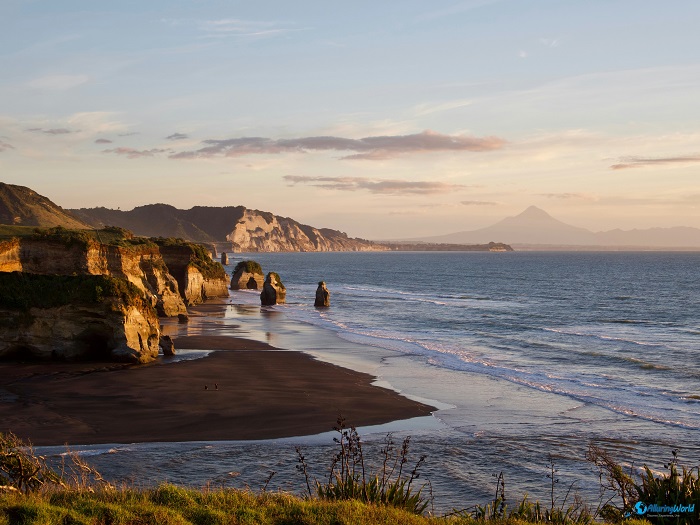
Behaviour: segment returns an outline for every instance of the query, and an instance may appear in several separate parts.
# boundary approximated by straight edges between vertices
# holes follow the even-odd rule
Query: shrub
[[[298,464],[297,469],[304,474],[309,497],[315,493],[322,500],[358,500],[368,503],[384,505],[400,508],[415,514],[422,514],[430,502],[422,493],[424,485],[417,488],[412,484],[420,476],[419,469],[425,463],[426,455],[421,456],[409,474],[403,469],[408,460],[410,436],[404,440],[401,447],[397,448],[391,433],[387,435],[383,450],[381,467],[375,472],[367,472],[361,438],[354,427],[346,428],[344,418],[339,418],[334,429],[339,435],[333,439],[339,448],[331,463],[328,482],[322,483],[314,480],[315,490],[312,490],[308,467],[301,450],[297,447]]]
[[[24,493],[28,493],[37,490],[46,484],[61,484],[61,477],[48,466],[45,457],[36,455],[30,445],[26,444],[12,433],[0,434],[0,485],[4,488]]]
[[[674,523],[697,523],[700,515],[700,467],[690,468],[678,465],[678,452],[672,449],[672,460],[663,466],[669,473],[656,475],[646,464],[639,475],[639,483],[634,482],[631,469],[629,474],[604,451],[594,445],[590,445],[586,458],[595,464],[600,470],[601,484],[605,478],[603,488],[612,494],[602,509],[601,516],[608,521],[619,522],[626,518],[635,517],[644,518],[653,522],[665,523],[664,517],[656,518],[652,515],[654,505],[672,510],[663,511],[667,514],[675,514]],[[674,512],[673,507],[687,507],[695,504],[694,512]]]
[[[234,269],[234,273],[239,272],[237,271],[242,270],[248,273],[258,274],[263,275],[263,271],[261,266],[258,262],[251,260],[245,260],[238,263]]]

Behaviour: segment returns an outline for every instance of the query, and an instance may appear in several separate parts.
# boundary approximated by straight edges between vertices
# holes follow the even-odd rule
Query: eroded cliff
[[[147,362],[157,357],[160,328],[157,314],[136,286],[123,279],[99,275],[40,275],[17,272],[0,273],[0,359],[94,359],[133,362]]]
[[[167,267],[176,280],[182,297],[188,306],[199,304],[209,298],[222,297],[228,297],[228,289],[229,283],[227,274],[221,265],[213,260],[202,246],[177,239],[153,239],[157,245]]]
[[[178,240],[132,238],[130,232],[115,228],[92,232],[55,228],[36,232],[33,236],[0,241],[0,358],[19,357],[69,359],[89,358],[141,362],[152,360],[158,353],[160,330],[158,316],[173,316],[187,313],[186,305],[199,304],[208,297],[228,296],[228,277],[220,264],[212,261],[203,247]],[[168,268],[162,249],[173,269]]]

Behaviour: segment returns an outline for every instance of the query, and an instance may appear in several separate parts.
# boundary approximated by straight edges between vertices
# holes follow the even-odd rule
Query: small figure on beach
[[[326,286],[326,283],[323,281],[319,281],[318,286],[316,293],[314,307],[330,307],[330,293]]]
[[[204,388],[204,390],[208,390],[208,385],[205,385]]]
[[[218,383],[215,383],[215,390],[218,390],[219,388]]]

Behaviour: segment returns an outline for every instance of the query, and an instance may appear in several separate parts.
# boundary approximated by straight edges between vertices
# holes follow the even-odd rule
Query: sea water
[[[240,259],[255,258],[265,270],[279,272],[287,289],[287,305],[261,308],[255,291],[231,292],[230,306],[212,322],[226,331],[288,349],[306,351],[321,359],[376,375],[380,384],[437,407],[432,417],[361,429],[369,451],[377,452],[389,431],[397,442],[410,435],[413,460],[423,453],[428,455],[421,480],[429,479],[437,513],[492,500],[499,472],[505,475],[507,497],[549,500],[553,464],[560,502],[570,485],[595,507],[600,497],[597,470],[584,459],[589,444],[599,445],[632,469],[644,464],[661,471],[675,449],[684,464],[700,464],[700,299],[700,253],[568,253],[536,252],[492,253],[338,253],[232,254],[229,272]],[[81,447],[109,476],[145,484],[169,481],[197,486],[207,483],[261,488],[270,472],[276,472],[268,487],[301,492],[305,484],[296,471],[294,445],[301,444],[316,476],[323,478],[331,458],[332,434],[257,442],[145,444]],[[331,307],[323,310],[312,307],[319,280],[325,280],[331,293]]]

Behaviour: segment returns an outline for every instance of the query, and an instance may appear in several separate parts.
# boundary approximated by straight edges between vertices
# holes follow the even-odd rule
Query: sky
[[[158,201],[180,207],[242,205],[369,239],[407,238],[482,228],[535,204],[564,222],[594,230],[700,225],[700,3],[695,0],[418,0],[353,1],[118,0],[1,0],[0,11],[0,181],[27,186],[66,208],[105,206],[124,210]]]

